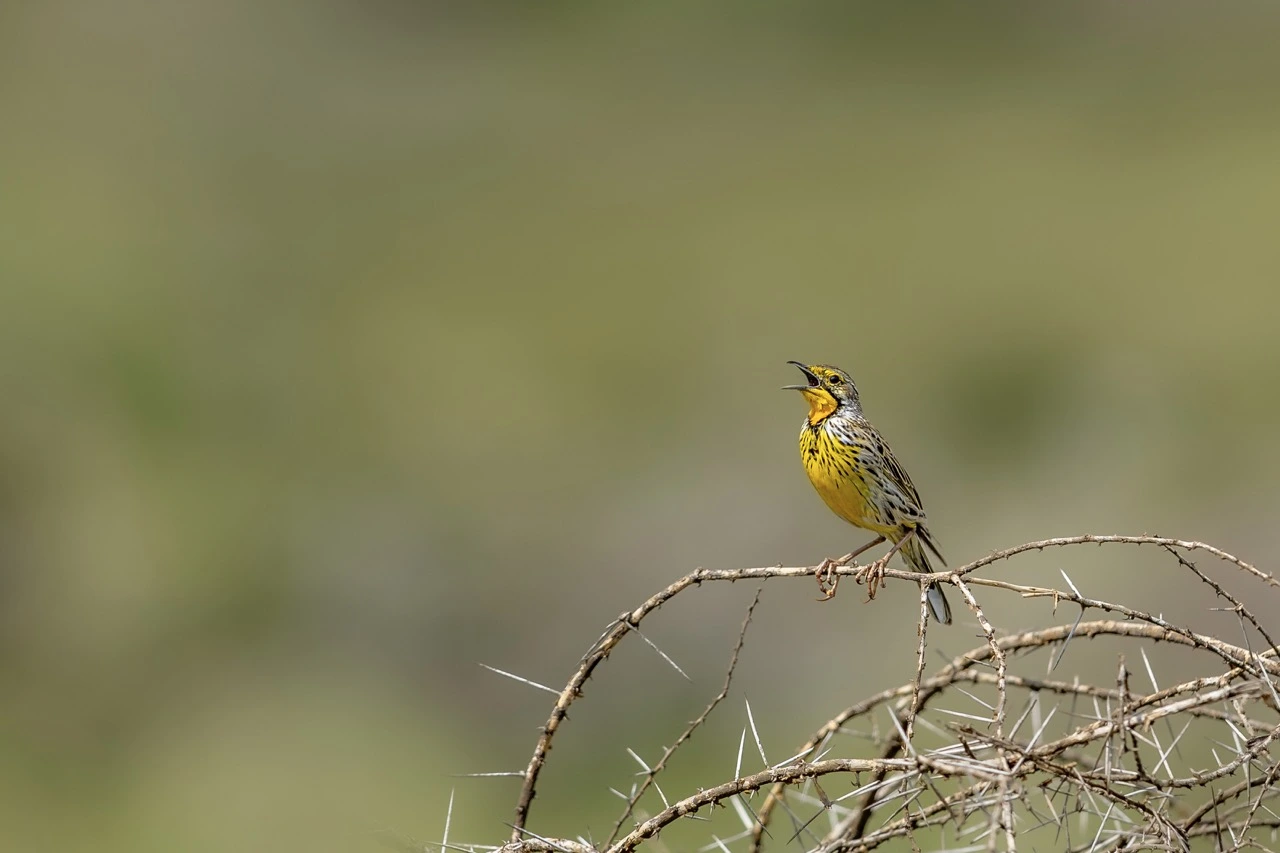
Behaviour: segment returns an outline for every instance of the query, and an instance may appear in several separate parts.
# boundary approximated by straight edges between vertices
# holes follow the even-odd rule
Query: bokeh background
[[[691,568],[811,563],[864,541],[822,506],[802,476],[794,444],[804,405],[778,387],[797,380],[788,358],[839,364],[856,375],[867,409],[910,468],[952,565],[1024,540],[1088,532],[1150,532],[1211,541],[1266,567],[1277,557],[1280,211],[1279,15],[1270,4],[418,3],[49,0],[0,8],[0,835],[9,850],[379,850],[374,831],[438,841],[453,791],[453,840],[498,842],[507,836],[517,783],[452,775],[522,769],[553,698],[481,669],[483,662],[559,688],[608,620]],[[914,663],[914,594],[895,583],[868,606],[855,588],[820,606],[809,583],[776,583],[766,590],[731,699],[674,779],[708,785],[731,772],[748,697],[766,747],[779,759],[846,702],[909,677]],[[753,586],[697,590],[655,617],[647,634],[690,673],[685,682],[642,644],[621,648],[596,678],[551,757],[531,824],[540,832],[607,834],[637,751],[653,760],[714,693]],[[1205,599],[1166,554],[1094,549],[1037,557],[999,570],[1032,583],[1059,583],[1061,568],[1086,592],[1210,621]],[[1004,602],[992,614],[1010,629],[1073,618],[1040,602]],[[971,617],[930,636],[949,655],[976,644]],[[1114,667],[1114,650],[1079,644],[1076,665]]]

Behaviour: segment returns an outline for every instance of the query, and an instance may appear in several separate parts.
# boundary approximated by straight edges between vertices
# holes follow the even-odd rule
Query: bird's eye
[[[843,380],[838,376],[832,376],[828,378],[829,385],[830,384],[833,386],[837,386],[841,385]]]

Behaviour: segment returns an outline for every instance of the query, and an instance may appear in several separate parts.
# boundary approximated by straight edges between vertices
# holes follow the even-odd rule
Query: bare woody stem
[[[915,716],[942,686],[976,675],[968,670],[979,658],[995,662],[999,702],[992,718],[996,726],[994,748],[1000,750],[1008,684],[1019,681],[1007,673],[1005,653],[1023,645],[1062,642],[1072,636],[1089,636],[1090,632],[1149,637],[1211,652],[1230,666],[1269,681],[1280,673],[1280,661],[1173,624],[1146,612],[1045,587],[1025,586],[971,576],[975,570],[1032,550],[1090,544],[1154,545],[1174,551],[1200,551],[1229,562],[1249,575],[1274,587],[1280,584],[1274,577],[1222,550],[1200,542],[1149,536],[1083,536],[1039,540],[993,553],[954,570],[932,576],[931,581],[956,586],[980,622],[987,644],[961,657],[936,677],[922,680],[919,671],[914,682],[882,695],[878,701],[905,700],[900,716],[913,725]],[[511,834],[512,845],[528,842],[527,824],[539,777],[553,741],[574,702],[582,696],[586,682],[617,645],[645,619],[673,597],[705,582],[812,577],[816,567],[772,567],[731,569],[699,569],[673,582],[630,612],[623,613],[585,655],[558,696],[524,773]],[[998,588],[1028,596],[1051,596],[1090,608],[1109,611],[1146,624],[1098,622],[1012,636],[998,636],[969,587]],[[671,810],[681,808],[695,810],[745,790],[774,785],[774,795],[790,780],[840,771],[839,761],[791,765],[730,782],[681,801],[633,830],[609,850],[618,853],[628,850],[657,831],[679,815]],[[883,772],[897,766],[892,745],[883,758],[862,760]],[[841,722],[838,714],[806,746],[809,755]],[[760,828],[766,825],[777,796],[771,796],[759,811]],[[884,577],[918,582],[919,576],[910,572],[886,570]],[[849,565],[835,570],[840,576],[855,574],[859,567]],[[1250,612],[1248,620],[1262,629]]]

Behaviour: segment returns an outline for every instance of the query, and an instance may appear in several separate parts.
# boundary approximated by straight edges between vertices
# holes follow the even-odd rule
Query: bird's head
[[[861,409],[857,390],[850,376],[842,370],[828,365],[806,365],[797,361],[789,361],[804,373],[806,383],[784,386],[784,390],[799,390],[810,407],[809,420],[813,425],[819,423],[841,408],[860,413]]]

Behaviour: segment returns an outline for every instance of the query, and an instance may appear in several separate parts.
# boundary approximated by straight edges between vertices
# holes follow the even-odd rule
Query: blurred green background
[[[823,507],[802,476],[794,443],[803,412],[787,358],[839,364],[858,378],[866,408],[911,470],[952,565],[1024,540],[1089,532],[1150,532],[1211,541],[1265,566],[1276,556],[1280,171],[1278,14],[1271,4],[623,4],[52,0],[0,8],[0,672],[0,838],[10,850],[370,850],[373,830],[438,841],[454,789],[453,840],[500,842],[516,800],[516,780],[455,779],[452,774],[522,769],[553,697],[486,672],[479,661],[558,687],[610,618],[692,568],[812,563],[865,541]],[[696,590],[656,616],[646,632],[691,674],[686,683],[642,645],[620,649],[591,684],[549,763],[531,825],[540,832],[607,834],[634,766],[626,745],[653,760],[714,693],[753,586]],[[908,678],[914,666],[914,594],[897,582],[867,607],[856,587],[820,606],[809,583],[769,586],[724,721],[705,730],[682,789],[729,775],[748,697],[766,745],[779,760],[846,702]],[[1204,596],[1160,553],[1092,549],[1039,556],[992,573],[1053,585],[1065,568],[1085,593],[1206,620]],[[1006,628],[1051,624],[1049,605],[1002,601],[992,614]],[[968,614],[929,636],[948,655],[977,644]],[[1111,668],[1115,651],[1078,645],[1072,653]]]

